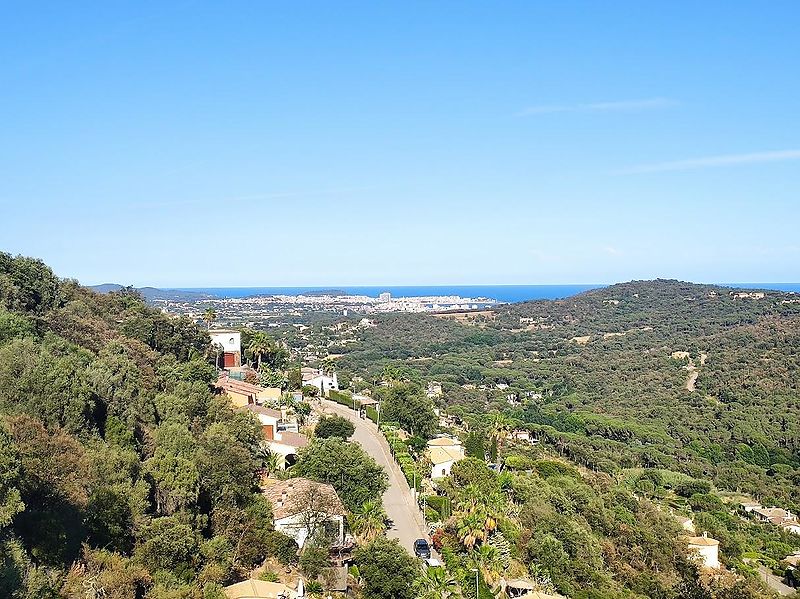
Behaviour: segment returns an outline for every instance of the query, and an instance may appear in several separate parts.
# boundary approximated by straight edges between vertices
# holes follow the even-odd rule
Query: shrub
[[[435,511],[438,515],[438,519],[445,520],[449,516],[448,512],[448,497],[434,495],[426,497],[426,503],[428,507]]]
[[[295,540],[291,537],[279,531],[272,531],[267,534],[267,543],[270,555],[276,558],[281,563],[287,565],[296,564],[298,559],[298,552],[299,548]]]
[[[343,439],[347,439],[353,435],[355,431],[355,425],[348,419],[338,415],[323,416],[316,425],[314,432],[315,436],[321,438],[338,437]]]
[[[534,460],[526,456],[518,455],[510,455],[503,460],[506,467],[512,470],[530,470],[534,468]]]
[[[565,464],[551,460],[537,460],[534,464],[534,468],[543,478],[547,478],[555,476],[576,476],[577,472],[571,467]]]
[[[700,480],[691,480],[676,486],[675,491],[678,495],[688,498],[696,494],[708,494],[711,490],[711,485],[708,481]]]

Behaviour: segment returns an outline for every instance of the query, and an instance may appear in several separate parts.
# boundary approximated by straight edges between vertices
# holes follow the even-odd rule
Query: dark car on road
[[[429,544],[425,539],[417,539],[414,543],[414,554],[418,557],[423,559],[427,559],[431,557],[431,552]]]

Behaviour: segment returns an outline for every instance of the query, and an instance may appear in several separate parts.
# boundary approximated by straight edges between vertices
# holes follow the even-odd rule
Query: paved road
[[[402,473],[392,457],[388,443],[372,421],[359,418],[356,412],[329,400],[321,400],[321,411],[328,414],[335,413],[346,417],[354,423],[355,431],[353,438],[388,473],[389,487],[383,496],[383,505],[393,526],[387,532],[388,538],[397,538],[404,547],[413,553],[413,540],[420,538],[428,538],[421,515],[414,502],[408,485]]]
[[[783,583],[782,579],[774,575],[771,570],[762,565],[759,565],[758,570],[762,578],[770,589],[782,596],[794,596],[797,590]]]

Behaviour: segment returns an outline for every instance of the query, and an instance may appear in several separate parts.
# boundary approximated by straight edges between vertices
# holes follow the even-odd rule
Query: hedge
[[[449,503],[449,499],[443,496],[434,495],[426,497],[426,502],[427,506],[438,514],[438,519],[442,521],[446,520],[449,516],[448,511]]]

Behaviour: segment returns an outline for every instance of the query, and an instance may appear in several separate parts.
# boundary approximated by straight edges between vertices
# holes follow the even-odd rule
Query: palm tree
[[[474,511],[463,514],[457,521],[457,531],[458,537],[464,547],[470,550],[486,539],[485,522],[485,518],[480,514]]]
[[[386,524],[387,516],[380,502],[378,501],[366,501],[363,505],[351,514],[351,528],[359,541],[368,542],[380,535],[386,530]]]
[[[209,307],[205,310],[203,315],[203,319],[207,324],[207,329],[210,330],[210,327],[213,322],[217,318],[217,314],[214,308]]]
[[[279,454],[273,451],[267,443],[261,443],[258,448],[257,453],[257,458],[260,462],[262,471],[268,476],[278,471],[280,458]]]
[[[499,553],[496,548],[488,544],[483,544],[470,553],[470,562],[475,568],[479,569],[483,577],[487,584],[492,585],[497,581],[504,568]]]
[[[499,458],[504,440],[508,437],[511,429],[511,423],[509,419],[502,414],[499,413],[492,416],[490,423],[490,432],[489,436],[492,442],[493,449],[496,448],[496,456],[494,456],[500,464],[500,458]]]
[[[415,583],[416,599],[448,599],[459,596],[458,589],[458,584],[454,577],[449,574],[443,567],[425,567]]]
[[[259,369],[263,355],[267,354],[271,351],[273,343],[270,337],[261,331],[254,333],[247,349],[252,357],[256,360],[255,370]]]

